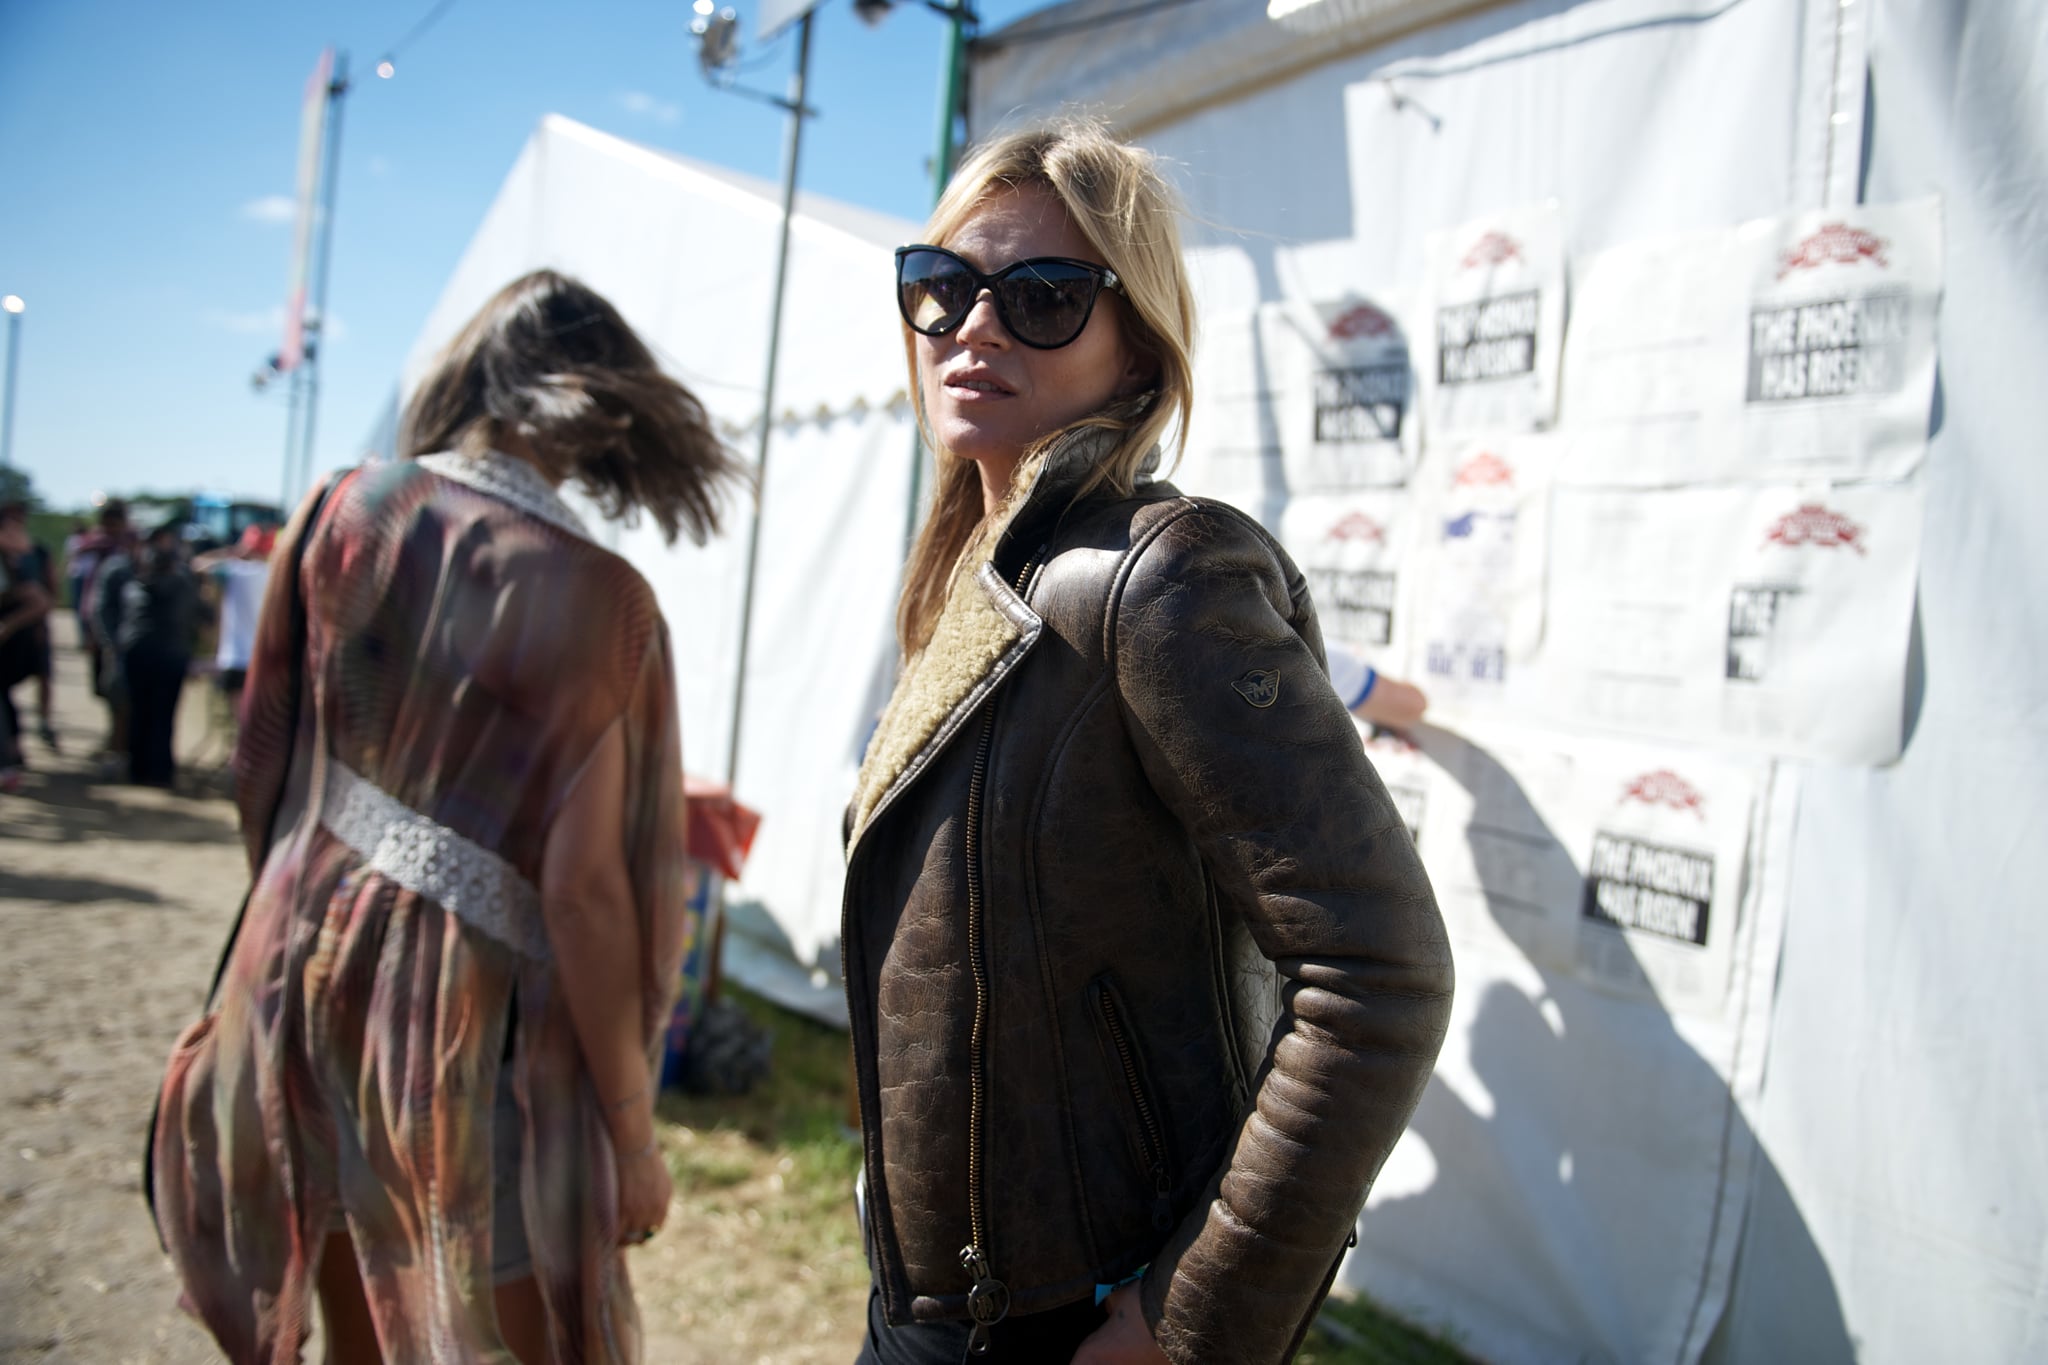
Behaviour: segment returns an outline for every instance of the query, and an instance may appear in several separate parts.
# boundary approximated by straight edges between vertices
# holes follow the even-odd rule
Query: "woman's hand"
[[[1138,1284],[1129,1284],[1112,1291],[1104,1305],[1106,1322],[1084,1340],[1072,1359],[1074,1365],[1172,1365],[1153,1337],[1140,1305]]]
[[[665,1223],[673,1193],[672,1178],[658,1143],[651,1138],[638,1151],[620,1151],[617,1162],[620,1245],[635,1245],[650,1239]]]

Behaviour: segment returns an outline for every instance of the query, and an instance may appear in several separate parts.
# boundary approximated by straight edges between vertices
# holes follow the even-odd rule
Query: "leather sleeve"
[[[1227,914],[1238,914],[1281,976],[1282,1006],[1248,1112],[1204,1199],[1174,1232],[1144,1278],[1141,1301],[1158,1343],[1180,1365],[1272,1365],[1288,1358],[1324,1292],[1372,1181],[1420,1098],[1448,1025],[1453,966],[1441,919],[1417,853],[1320,664],[1320,638],[1300,575],[1266,534],[1234,509],[1199,503],[1176,515],[1134,551],[1113,597],[1109,642],[1129,732],[1152,786],[1191,832]]]

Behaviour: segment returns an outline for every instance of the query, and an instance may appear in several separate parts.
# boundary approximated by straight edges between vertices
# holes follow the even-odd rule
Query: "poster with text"
[[[1281,542],[1305,574],[1324,639],[1353,647],[1381,672],[1398,676],[1407,675],[1408,609],[1403,575],[1409,556],[1412,521],[1410,496],[1403,490],[1367,490],[1348,494],[1301,496],[1290,501],[1282,517]]]
[[[1329,493],[1406,484],[1419,448],[1415,406],[1416,382],[1398,300],[1335,289],[1326,295],[1271,304],[1261,312],[1264,359],[1272,366],[1274,413],[1290,493]]]
[[[1834,487],[1771,486],[1632,491],[1557,488],[1552,499],[1548,597],[1536,710],[1558,722],[1840,762],[1878,764],[1895,760],[1901,748],[1906,666],[1921,536],[1921,493],[1915,486],[1869,484]]]
[[[1382,733],[1367,741],[1367,751],[1410,826],[1453,938],[1469,950],[1519,953],[1540,967],[1573,975],[1620,996],[1657,1000],[1674,1015],[1716,1016],[1725,1002],[1755,819],[1769,764],[1705,751],[1474,724],[1455,731],[1425,725],[1411,741]]]
[[[1554,436],[1511,435],[1433,446],[1418,479],[1413,579],[1416,616],[1413,657],[1433,707],[1514,705],[1525,686],[1524,675],[1542,637],[1549,496],[1557,452]]]
[[[1561,217],[1552,201],[1478,220],[1430,237],[1425,313],[1428,320],[1427,359],[1422,368],[1425,420],[1429,441],[1498,431],[1525,432],[1551,426],[1557,411],[1559,366],[1566,311],[1565,274]]]
[[[1268,466],[1277,456],[1278,439],[1270,415],[1270,382],[1259,354],[1256,308],[1221,309],[1205,314],[1193,368],[1193,401],[1183,455],[1172,471],[1160,471],[1187,493],[1222,498],[1262,518],[1269,485],[1278,485],[1277,472]]]
[[[1859,207],[1756,221],[1727,232],[1691,234],[1629,244],[1593,257],[1578,268],[1564,369],[1561,419],[1573,432],[1572,456],[1562,475],[1574,483],[1661,486],[1743,480],[1898,479],[1912,472],[1925,454],[1936,367],[1935,334],[1943,282],[1943,237],[1939,199]]]

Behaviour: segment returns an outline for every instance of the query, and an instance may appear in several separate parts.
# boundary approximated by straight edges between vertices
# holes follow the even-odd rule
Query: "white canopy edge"
[[[1035,12],[977,41],[968,125],[976,137],[1000,126],[1023,110],[1041,110],[1056,103],[1090,109],[1112,122],[1125,136],[1137,136],[1208,105],[1229,100],[1407,32],[1496,5],[1500,0],[1271,0],[1266,10],[1234,0],[1187,0],[1183,3],[1147,4],[1130,0],[1075,0]],[[1115,41],[1092,41],[1095,34],[1113,34]]]
[[[773,182],[618,137],[555,112],[540,118],[444,293],[415,340],[400,373],[400,407],[438,351],[484,297],[466,272],[472,252],[495,263],[492,287],[506,279],[505,254],[533,256],[528,264],[539,265],[553,253],[498,240],[493,234],[509,230],[525,242],[546,218],[536,207],[552,150],[572,149],[615,169],[620,187],[653,181],[757,224],[764,235],[776,232],[781,222],[780,189]],[[795,197],[791,222],[792,278],[807,249],[859,255],[891,252],[915,234],[914,223],[802,190]],[[807,387],[786,356],[779,388],[792,396],[777,406],[774,422],[785,427],[855,418],[908,403],[909,395],[900,375],[890,385],[873,382],[831,384],[834,402],[792,392]],[[723,403],[711,402],[713,424],[723,438],[734,442],[759,431],[758,391],[744,417]],[[796,316],[793,303],[785,303],[785,319]]]

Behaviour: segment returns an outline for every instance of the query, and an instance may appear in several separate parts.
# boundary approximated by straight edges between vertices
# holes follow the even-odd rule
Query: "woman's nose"
[[[961,343],[969,346],[996,344],[1007,345],[1011,339],[997,312],[992,291],[984,288],[979,293],[957,329],[957,335]]]

